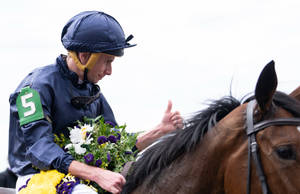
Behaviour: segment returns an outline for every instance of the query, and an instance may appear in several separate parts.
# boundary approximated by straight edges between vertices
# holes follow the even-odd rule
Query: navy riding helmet
[[[122,56],[124,53],[124,48],[134,47],[136,44],[132,45],[128,43],[133,37],[132,34],[125,39],[125,35],[121,26],[116,19],[109,15],[105,13],[97,11],[85,11],[76,15],[70,19],[64,27],[61,36],[61,40],[63,45],[67,50],[79,52],[103,53],[110,54],[116,56]]]

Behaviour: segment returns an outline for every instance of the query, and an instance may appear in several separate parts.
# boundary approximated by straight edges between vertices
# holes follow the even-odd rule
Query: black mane
[[[159,175],[160,171],[170,164],[173,161],[184,153],[189,152],[198,144],[209,129],[213,127],[216,123],[238,106],[240,105],[240,102],[232,96],[228,96],[218,100],[212,101],[207,109],[197,112],[192,118],[187,121],[186,126],[183,130],[178,130],[163,138],[157,143],[152,146],[146,150],[133,166],[133,171],[127,179],[126,184],[123,189],[122,193],[129,193],[133,191],[137,186],[141,184],[148,175],[155,169],[157,173],[152,178],[151,182],[155,181],[156,177]]]
[[[280,91],[276,92],[273,98],[273,100],[275,104],[276,105],[283,108],[289,112],[294,116],[296,117],[300,117],[300,102],[297,100],[289,96],[282,92],[278,92]]]
[[[188,120],[186,125],[183,130],[178,130],[160,139],[160,141],[147,149],[132,167],[133,170],[127,178],[125,186],[123,188],[122,193],[130,193],[143,182],[148,175],[153,174],[149,183],[154,183],[161,171],[163,169],[172,163],[176,159],[185,153],[192,151],[205,135],[208,130],[210,129],[219,121],[242,103],[231,96],[227,96],[219,100],[213,101],[209,104],[208,108],[198,112],[192,118]],[[300,117],[300,102],[282,92],[276,92],[273,98],[274,104],[285,109],[296,117]],[[247,102],[255,97],[251,97],[242,102]]]

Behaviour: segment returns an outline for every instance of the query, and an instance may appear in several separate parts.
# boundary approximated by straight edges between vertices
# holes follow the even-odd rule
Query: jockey
[[[27,179],[41,170],[56,169],[63,173],[70,173],[74,176],[96,182],[102,188],[112,193],[120,193],[125,180],[121,174],[88,165],[77,161],[57,145],[53,140],[55,134],[63,133],[68,136],[68,131],[62,130],[86,116],[92,118],[102,115],[105,120],[117,125],[112,109],[97,84],[104,76],[112,74],[112,63],[115,57],[121,57],[124,53],[124,49],[135,46],[128,42],[134,37],[130,35],[126,40],[122,28],[116,19],[106,13],[95,11],[86,11],[78,14],[69,20],[62,30],[61,39],[63,45],[69,53],[65,55],[58,56],[54,64],[41,67],[34,70],[26,76],[9,98],[10,106],[9,151],[9,162],[10,168],[18,177],[16,189],[24,185]],[[141,151],[159,137],[182,126],[182,118],[178,112],[171,112],[172,105],[170,101],[167,110],[164,114],[162,121],[153,129],[139,137],[136,146]],[[80,184],[74,187],[73,193],[81,193],[80,189],[93,193],[90,188]]]

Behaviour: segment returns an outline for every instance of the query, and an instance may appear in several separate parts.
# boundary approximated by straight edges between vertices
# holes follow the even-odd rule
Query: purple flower
[[[133,153],[130,151],[125,151],[125,153],[124,151],[125,155],[129,155]]]
[[[108,151],[107,154],[107,158],[108,162],[111,162],[111,157]]]
[[[111,135],[108,137],[108,140],[112,143],[116,143],[117,142],[117,138],[115,136]]]
[[[107,124],[113,127],[116,125],[114,123],[110,121],[106,121],[105,124]]]
[[[100,145],[107,142],[109,140],[104,136],[99,136],[97,140],[98,144]]]
[[[73,181],[64,182],[63,179],[56,187],[56,193],[61,194],[67,194],[72,193],[72,191],[76,185],[80,183],[80,181],[76,176],[75,178],[75,182]]]
[[[84,156],[85,161],[87,164],[91,164],[89,163],[93,162],[94,158],[94,155],[91,153],[88,153],[88,154]]]
[[[120,140],[121,136],[121,134],[119,133],[117,133],[117,140]]]
[[[100,159],[95,162],[95,166],[100,167],[102,163],[102,160]]]

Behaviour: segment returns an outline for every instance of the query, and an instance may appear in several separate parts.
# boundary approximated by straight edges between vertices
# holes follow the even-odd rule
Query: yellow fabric
[[[61,179],[66,175],[55,170],[49,170],[47,171],[41,171],[40,173],[33,175],[31,179],[29,181],[26,188],[20,190],[19,194],[56,194],[56,185],[60,183]]]
[[[84,71],[85,68],[89,69],[88,70],[92,69],[93,65],[94,66],[98,59],[101,54],[102,53],[92,53],[87,62],[86,65],[83,65],[78,58],[77,53],[73,51],[69,51],[69,54],[72,58],[77,66],[80,70]]]

